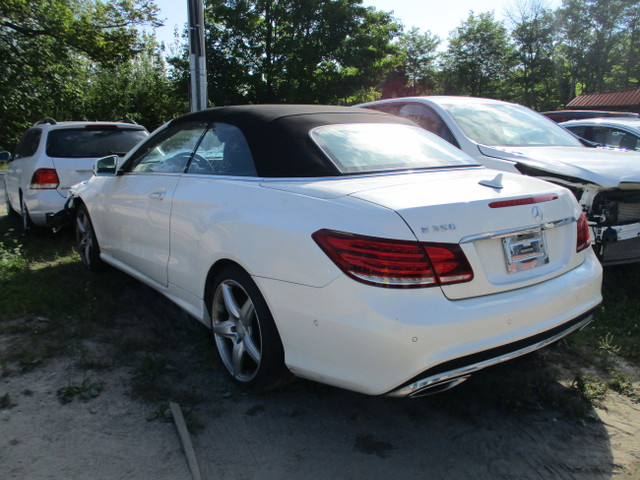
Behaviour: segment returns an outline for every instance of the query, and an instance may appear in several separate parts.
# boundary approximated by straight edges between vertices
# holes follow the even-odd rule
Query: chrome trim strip
[[[592,321],[592,315],[588,315],[586,318],[565,330],[551,337],[521,349],[490,359],[429,377],[424,378],[386,394],[386,396],[394,397],[417,396],[421,394],[425,390],[435,387],[442,383],[458,377],[463,377],[480,370],[527,354],[544,347],[575,331],[583,328]]]
[[[578,220],[574,217],[570,217],[552,222],[547,222],[537,225],[499,231],[489,232],[481,234],[472,235],[464,237],[460,240],[460,244],[469,243],[482,240],[507,237],[516,234],[520,234],[543,230],[548,230],[570,224]]]

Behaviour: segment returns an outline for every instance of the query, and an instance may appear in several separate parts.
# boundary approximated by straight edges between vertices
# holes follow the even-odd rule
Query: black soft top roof
[[[320,150],[310,138],[309,131],[317,126],[337,124],[364,123],[383,123],[415,125],[410,120],[371,110],[348,107],[312,105],[245,105],[239,106],[215,107],[182,116],[170,122],[170,126],[177,126],[183,122],[200,121],[226,123],[238,127],[245,135],[253,156],[258,175],[264,177],[305,177],[342,175],[337,168]]]

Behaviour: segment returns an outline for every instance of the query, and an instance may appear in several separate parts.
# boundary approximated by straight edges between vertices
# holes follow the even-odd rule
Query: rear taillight
[[[54,189],[58,187],[59,183],[59,179],[57,173],[55,169],[46,168],[42,168],[35,171],[32,177],[31,182],[30,188],[35,189]]]
[[[591,245],[590,230],[585,212],[581,212],[577,222],[577,240],[576,251],[579,252],[586,249]]]
[[[376,238],[328,230],[319,230],[311,236],[333,262],[347,275],[361,282],[373,285],[394,288],[419,288],[445,284],[465,282],[473,279],[473,272],[461,248],[455,244],[425,244],[417,242]]]

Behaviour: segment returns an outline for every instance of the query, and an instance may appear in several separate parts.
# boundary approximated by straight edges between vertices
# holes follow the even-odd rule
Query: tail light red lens
[[[59,183],[59,179],[57,173],[55,169],[45,168],[37,169],[32,176],[30,188],[35,189],[54,189],[58,187]]]
[[[583,211],[579,217],[577,223],[577,240],[576,251],[579,252],[591,246],[591,241],[590,230],[587,219],[586,215]]]
[[[460,246],[456,244],[423,244],[429,258],[436,272],[440,284],[444,284],[459,283],[469,281],[473,279],[473,272]]]
[[[464,254],[457,244],[422,244],[418,242],[384,239],[328,230],[319,230],[311,236],[333,262],[347,275],[361,282],[373,285],[392,288],[421,288],[442,284],[468,281],[473,278],[473,273]]]

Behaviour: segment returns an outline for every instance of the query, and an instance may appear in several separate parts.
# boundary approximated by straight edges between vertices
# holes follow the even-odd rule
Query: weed
[[[600,378],[588,375],[577,375],[574,380],[572,386],[581,396],[590,402],[604,400],[609,388],[607,383],[606,383]]]
[[[613,344],[613,335],[608,331],[605,336],[598,341],[598,349],[602,352],[609,355],[614,354],[618,354],[622,348]]]
[[[634,387],[631,378],[621,373],[613,372],[612,374],[613,378],[612,378],[607,382],[607,386],[611,389],[623,395],[630,396],[634,393]]]
[[[69,382],[68,385],[57,390],[56,394],[61,404],[66,404],[72,402],[77,395],[80,399],[86,402],[100,395],[104,387],[103,382],[92,382],[90,378],[86,377],[80,384]]]
[[[24,253],[23,248],[16,238],[8,238],[9,239],[0,242],[0,283],[9,281],[15,274],[23,272],[28,268],[29,262]]]

